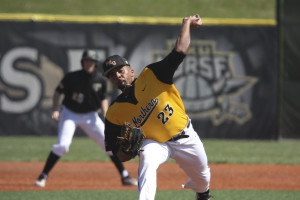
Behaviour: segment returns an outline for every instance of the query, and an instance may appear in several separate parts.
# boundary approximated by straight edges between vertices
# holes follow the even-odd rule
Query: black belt
[[[185,135],[185,131],[183,129],[180,133],[174,136],[169,140],[167,141],[176,141],[182,138],[188,138],[189,136],[190,135]],[[189,119],[187,126],[185,127],[189,128],[190,124],[190,120]]]

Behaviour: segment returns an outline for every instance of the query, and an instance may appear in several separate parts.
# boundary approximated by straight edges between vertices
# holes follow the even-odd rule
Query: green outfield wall
[[[89,48],[95,49],[99,55],[101,64],[108,55],[119,54],[127,58],[138,75],[147,64],[160,60],[172,50],[179,32],[182,19],[174,18],[129,17],[115,16],[72,16],[60,15],[0,14],[0,135],[56,135],[57,123],[50,118],[51,111],[52,95],[56,86],[65,73],[79,69],[82,50]],[[279,82],[278,35],[277,22],[273,20],[227,19],[203,19],[204,25],[199,29],[191,31],[192,39],[190,51],[174,76],[174,83],[181,95],[187,112],[192,120],[195,130],[204,138],[269,139],[277,139],[279,135],[278,127],[279,111]],[[109,85],[108,96],[111,101],[120,93]]]
[[[281,137],[288,138],[300,138],[300,67],[300,16],[299,12],[300,8],[300,1],[294,0],[280,0],[278,19],[280,28],[280,96],[280,109],[279,113],[280,120],[279,127],[279,133]]]

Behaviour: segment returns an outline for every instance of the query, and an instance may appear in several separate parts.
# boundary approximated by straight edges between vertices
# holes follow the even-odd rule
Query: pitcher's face
[[[127,85],[131,85],[134,79],[134,70],[132,69],[128,66],[123,66],[118,68],[117,68],[111,71],[108,75],[109,78],[114,86],[115,87],[121,90],[123,90]]]

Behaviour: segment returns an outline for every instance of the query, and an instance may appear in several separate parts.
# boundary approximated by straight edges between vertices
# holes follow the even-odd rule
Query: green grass
[[[250,164],[300,164],[300,140],[281,140],[277,141],[261,140],[203,140],[208,156],[209,162],[214,163],[227,163]]]
[[[51,150],[53,144],[55,144],[57,137],[38,137],[27,136],[23,137],[0,137],[0,161],[44,161],[48,155]],[[61,161],[110,161],[100,146],[97,145],[93,140],[88,137],[74,137],[71,145],[69,153],[62,157]]]
[[[81,15],[107,15],[130,16],[179,17],[189,16],[198,13],[205,18],[237,18],[268,19],[276,19],[276,0],[253,0],[249,1],[233,0],[162,0],[145,0],[141,1],[131,0],[114,0],[116,1],[106,0],[55,0],[48,1],[40,0],[12,0],[1,0],[0,13],[35,13],[58,14]]]
[[[37,191],[15,192],[0,192],[1,200],[41,200],[72,200],[77,199],[92,200],[96,199],[103,200],[127,200],[138,199],[137,191],[117,191],[113,190],[111,191]],[[216,191],[212,191],[213,199],[218,200],[279,200],[287,199],[291,200],[295,200],[300,199],[300,191],[245,191],[223,190]],[[195,193],[191,191],[185,191],[157,191],[155,200],[178,200],[195,199]]]
[[[210,163],[226,163],[249,164],[300,164],[300,140],[287,140],[271,141],[265,140],[261,141],[251,140],[225,140],[207,139],[203,141],[208,157]],[[44,161],[51,150],[52,145],[56,143],[56,137],[0,137],[0,161]],[[61,161],[110,161],[102,149],[92,140],[88,137],[74,137],[69,153],[62,157]],[[136,159],[132,161],[138,161]]]

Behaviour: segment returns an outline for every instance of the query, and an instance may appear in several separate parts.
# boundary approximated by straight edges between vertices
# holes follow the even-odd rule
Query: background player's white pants
[[[71,144],[76,128],[79,127],[90,137],[97,143],[100,145],[103,150],[105,150],[104,137],[104,124],[100,118],[97,112],[92,112],[81,114],[73,112],[67,108],[63,106],[63,107],[60,113],[60,117],[58,125],[58,134],[57,143],[53,146],[52,150],[56,155],[61,156],[67,153]],[[109,155],[113,154],[110,152],[105,152]]]
[[[144,141],[142,149],[144,150],[140,152],[139,174],[138,178],[139,186],[139,200],[154,200],[156,191],[157,173],[157,168],[166,161],[170,158],[175,159],[177,163],[184,171],[188,175],[189,179],[183,187],[192,189],[196,192],[205,192],[209,189],[210,175],[210,169],[207,162],[207,157],[202,143],[198,135],[194,130],[191,123],[190,128],[185,128],[185,131],[189,138],[183,138],[177,141],[173,142],[159,143],[153,140],[148,139]]]

